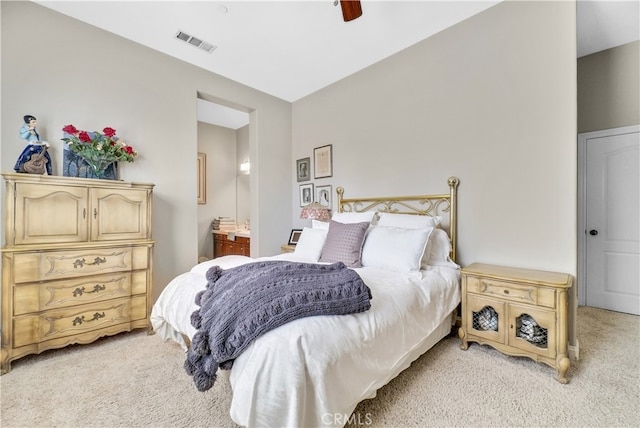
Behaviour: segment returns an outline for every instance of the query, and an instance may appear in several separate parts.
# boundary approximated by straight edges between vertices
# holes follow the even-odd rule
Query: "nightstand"
[[[296,247],[295,245],[285,244],[286,245],[281,245],[281,253],[292,253],[294,252]]]
[[[571,363],[567,355],[568,330],[568,291],[573,281],[569,274],[474,263],[461,270],[462,286],[462,322],[459,331],[461,342],[460,349],[467,350],[469,341],[489,345],[506,354],[516,356],[525,356],[553,367],[557,370],[556,380],[563,384],[568,382],[566,375]]]

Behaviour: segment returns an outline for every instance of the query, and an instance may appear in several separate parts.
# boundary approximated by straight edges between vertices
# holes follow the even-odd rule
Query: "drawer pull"
[[[82,216],[84,220],[86,217],[86,208],[83,208],[83,211]]]
[[[76,260],[73,264],[74,268],[78,268],[78,267],[82,268],[85,265],[89,266],[94,265],[99,265],[102,263],[106,263],[106,258],[104,258],[96,257],[93,262],[86,262],[85,258],[80,259],[76,259]]]
[[[79,317],[76,317],[72,322],[72,326],[81,325],[84,321],[89,322],[99,320],[100,318],[104,318],[106,316],[104,312],[100,313],[96,312],[91,319],[87,320],[85,320],[85,316],[83,315]]]
[[[106,289],[106,285],[103,285],[97,284],[93,287],[93,291],[86,291],[85,287],[76,288],[72,293],[73,297],[75,297],[80,296],[86,292],[87,294],[96,293],[102,291]]]
[[[503,293],[508,295],[509,294],[509,290],[507,289],[502,290],[505,292]]]

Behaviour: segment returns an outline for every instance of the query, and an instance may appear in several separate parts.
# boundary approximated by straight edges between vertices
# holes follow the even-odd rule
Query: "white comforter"
[[[375,396],[377,390],[384,385],[448,333],[450,315],[460,302],[459,269],[444,267],[431,267],[427,270],[403,274],[368,267],[355,269],[372,291],[372,306],[369,311],[353,315],[308,317],[288,323],[258,338],[235,361],[230,375],[233,397],[230,412],[232,418],[237,424],[248,427],[297,427],[344,426],[359,401]],[[205,273],[214,264],[226,269],[256,260],[242,256],[226,256],[196,265],[190,272],[179,275],[165,289],[152,309],[151,322],[156,332],[165,340],[172,339],[186,347],[182,334],[192,338],[196,331],[190,324],[190,314],[198,308],[194,302],[195,294],[206,287]],[[294,254],[284,254],[264,259],[296,260]]]

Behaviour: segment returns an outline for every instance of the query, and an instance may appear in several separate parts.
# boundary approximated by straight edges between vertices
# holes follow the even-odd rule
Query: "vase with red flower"
[[[137,154],[135,150],[116,136],[116,130],[109,127],[104,128],[102,133],[97,131],[91,132],[79,130],[74,125],[68,125],[63,128],[64,135],[62,139],[67,145],[68,151],[82,160],[88,167],[89,171],[84,172],[86,177],[104,179],[115,179],[116,164],[120,161],[133,162]],[[67,165],[65,156],[65,176],[69,171],[69,175],[80,176],[83,166],[78,163]]]

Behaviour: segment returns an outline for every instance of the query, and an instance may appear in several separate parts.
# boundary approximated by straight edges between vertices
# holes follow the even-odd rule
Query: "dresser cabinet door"
[[[214,235],[214,258],[220,257],[224,255],[225,249],[225,243],[224,239],[219,237],[216,235]]]
[[[486,298],[473,295],[467,295],[467,306],[466,327],[469,332],[473,334],[495,342],[502,343],[506,343],[506,334],[505,303],[501,301]]]
[[[555,358],[556,354],[556,315],[555,311],[544,310],[536,307],[514,304],[509,304],[509,326],[508,345],[535,354],[551,358]]]
[[[61,186],[52,187],[29,183],[16,183],[15,217],[15,245],[82,242],[86,241],[88,236],[88,191],[86,187]]]
[[[91,207],[91,219],[92,223],[91,236],[91,241],[106,241],[119,240],[142,239],[148,238],[150,234],[148,204],[148,195],[146,190],[138,189],[120,189],[96,188],[92,190]]]

